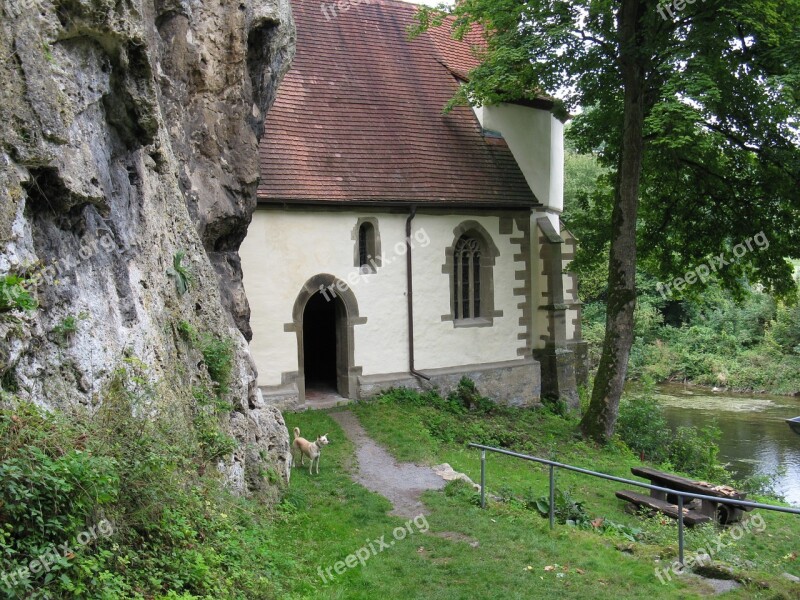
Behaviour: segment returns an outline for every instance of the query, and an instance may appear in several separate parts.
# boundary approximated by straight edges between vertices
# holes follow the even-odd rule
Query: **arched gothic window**
[[[454,249],[454,290],[455,319],[464,319],[481,317],[481,247],[477,239],[464,235],[459,238]]]

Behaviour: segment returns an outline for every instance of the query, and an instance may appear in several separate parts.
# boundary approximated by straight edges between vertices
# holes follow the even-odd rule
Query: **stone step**
[[[287,409],[290,412],[302,412],[308,410],[320,410],[344,406],[353,402],[352,399],[345,398],[337,395],[324,398],[316,399],[292,407]]]

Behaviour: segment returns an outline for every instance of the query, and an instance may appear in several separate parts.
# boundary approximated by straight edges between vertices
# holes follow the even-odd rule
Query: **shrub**
[[[38,303],[25,288],[26,280],[16,275],[9,274],[0,278],[0,313],[9,312],[15,310],[33,311],[38,307]]]
[[[205,334],[200,341],[200,349],[210,377],[217,385],[217,390],[219,395],[224,395],[228,393],[230,380],[233,366],[233,341],[228,338],[219,338],[210,334]]]
[[[64,343],[77,332],[79,321],[89,318],[87,312],[82,312],[77,315],[68,315],[58,324],[54,327],[52,331],[60,343]]]
[[[377,401],[411,405],[423,408],[420,412],[423,416],[420,423],[435,440],[446,443],[465,444],[472,442],[511,449],[522,452],[543,452],[554,440],[562,438],[575,428],[574,421],[554,416],[546,410],[530,408],[515,408],[498,405],[483,397],[469,396],[473,392],[467,383],[444,399],[434,391],[422,392],[401,388],[389,390],[378,397]],[[488,413],[492,418],[486,419]]]
[[[719,450],[718,441],[721,435],[720,430],[714,426],[708,426],[701,428],[681,426],[677,428],[674,436],[669,446],[669,461],[675,469],[689,474],[710,479],[728,479],[729,475],[717,460]]]
[[[235,439],[221,430],[220,416],[230,411],[232,407],[228,404],[211,395],[204,388],[195,388],[193,395],[195,401],[193,409],[194,414],[193,423],[202,454],[202,463],[212,462],[229,455],[236,449],[237,444]]]
[[[478,391],[473,380],[463,375],[455,390],[449,394],[447,399],[450,404],[454,406],[459,405],[468,411],[474,411],[481,414],[486,414],[491,412],[496,405],[489,399],[481,395]]]
[[[217,394],[221,397],[228,393],[233,368],[234,346],[232,339],[218,337],[210,333],[200,334],[187,320],[182,320],[177,323],[177,330],[180,337],[190,344],[190,346],[197,347],[201,353],[210,378],[217,386]]]
[[[658,403],[653,397],[645,394],[625,398],[621,401],[616,429],[617,434],[631,450],[658,464],[670,456],[668,448],[671,438],[671,431]]]
[[[116,463],[112,457],[95,455],[87,450],[86,440],[81,438],[79,430],[55,415],[47,416],[31,404],[21,403],[13,410],[0,408],[0,482],[0,522],[7,525],[0,533],[0,572],[15,572],[45,551],[50,545],[73,540],[107,506],[117,500],[119,487]],[[50,578],[57,577],[69,568],[69,563],[60,561],[51,567]],[[29,590],[33,585],[29,582],[24,587]]]
[[[575,499],[570,490],[562,490],[557,487],[554,491],[554,515],[557,522],[561,524],[577,525],[589,522],[591,519],[584,507],[582,502]],[[549,496],[541,496],[534,501],[529,492],[526,502],[528,508],[535,509],[543,516],[549,516],[550,506]]]
[[[0,596],[9,597],[155,598],[165,596],[179,598],[201,597],[218,598],[281,597],[279,578],[293,566],[272,537],[269,513],[255,500],[232,497],[215,469],[195,469],[198,460],[214,460],[231,443],[221,437],[217,415],[228,407],[212,392],[196,390],[195,405],[203,419],[183,409],[192,401],[184,396],[163,400],[157,385],[149,381],[143,365],[131,358],[116,370],[102,394],[103,400],[94,416],[78,412],[66,418],[44,413],[33,405],[9,398],[0,407],[0,566],[0,573],[10,572],[43,553],[47,546],[70,542],[102,516],[113,522],[113,534],[80,548],[45,573],[12,590],[5,581],[0,582]]]

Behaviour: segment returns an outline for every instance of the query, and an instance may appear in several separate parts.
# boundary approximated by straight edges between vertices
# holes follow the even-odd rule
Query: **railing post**
[[[483,448],[481,451],[481,485],[480,483],[481,491],[481,508],[484,509],[485,507],[485,470],[486,452]]]
[[[684,499],[683,495],[678,495],[678,524],[679,546],[679,562],[683,567],[684,563],[684,515],[683,511],[684,503]]]
[[[554,492],[555,490],[554,483],[554,465],[549,465],[549,523],[551,531],[554,527],[555,521]]]

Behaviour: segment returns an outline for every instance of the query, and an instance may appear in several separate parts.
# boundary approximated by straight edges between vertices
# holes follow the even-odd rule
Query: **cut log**
[[[678,520],[678,506],[665,501],[656,499],[650,496],[642,494],[637,492],[625,490],[626,491],[618,491],[614,494],[619,498],[641,507],[643,506],[660,512],[674,519]],[[710,517],[694,510],[683,508],[684,517],[683,518],[686,525],[692,526],[713,521]]]

